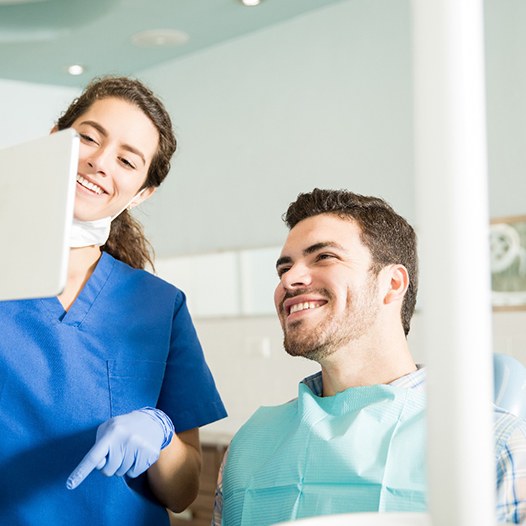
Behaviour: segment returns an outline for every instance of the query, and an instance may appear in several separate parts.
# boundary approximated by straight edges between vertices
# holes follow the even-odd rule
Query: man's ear
[[[156,187],[146,187],[134,198],[133,199],[128,206],[128,210],[130,210],[136,206],[137,206],[148,199],[154,194],[157,189]]]
[[[59,126],[55,125],[51,128],[50,133],[50,134],[54,133],[58,131],[58,127]]]
[[[388,304],[397,301],[402,302],[409,285],[409,277],[407,269],[402,264],[393,264],[388,267],[389,288],[384,298],[384,304]]]

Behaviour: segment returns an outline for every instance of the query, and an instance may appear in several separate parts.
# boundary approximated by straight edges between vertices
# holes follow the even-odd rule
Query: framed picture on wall
[[[491,270],[492,302],[494,310],[526,310],[526,215],[492,219],[490,227],[490,248]]]

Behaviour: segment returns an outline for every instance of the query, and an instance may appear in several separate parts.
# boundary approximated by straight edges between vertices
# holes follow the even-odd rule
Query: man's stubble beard
[[[314,361],[319,362],[343,347],[363,337],[368,331],[376,319],[379,308],[376,302],[377,292],[377,282],[371,277],[365,288],[365,295],[363,291],[358,295],[348,292],[345,311],[339,315],[331,314],[312,328],[302,326],[309,323],[304,320],[299,320],[290,324],[288,330],[284,327],[284,347],[287,353],[292,356],[301,356]],[[323,295],[331,302],[333,296],[328,290],[322,290]]]

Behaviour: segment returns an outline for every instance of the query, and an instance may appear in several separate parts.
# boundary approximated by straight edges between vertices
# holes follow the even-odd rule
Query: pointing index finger
[[[96,442],[93,446],[70,475],[66,483],[66,487],[71,490],[72,490],[79,486],[85,479],[95,468],[100,469],[106,464],[105,460],[108,453],[108,447],[102,442]]]

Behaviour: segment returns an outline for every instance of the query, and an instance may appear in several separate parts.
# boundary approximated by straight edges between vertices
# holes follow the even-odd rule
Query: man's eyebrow
[[[308,255],[317,252],[326,248],[334,248],[338,250],[344,250],[344,248],[339,244],[335,242],[329,241],[319,242],[312,245],[308,247],[303,250],[303,255]],[[276,268],[284,264],[290,263],[292,262],[292,258],[288,256],[282,256],[277,260],[276,264]]]
[[[334,248],[340,250],[344,250],[344,248],[339,244],[335,242],[331,241],[325,241],[323,242],[319,242],[312,245],[303,250],[303,255],[308,255],[324,249],[327,248]]]
[[[279,258],[278,259],[276,262],[276,268],[277,268],[284,264],[293,262],[292,261],[292,258],[291,258],[287,256],[283,256]]]
[[[97,121],[87,120],[82,122],[79,124],[87,125],[92,127],[96,129],[99,133],[105,137],[107,137],[108,133],[106,129],[101,125]],[[142,161],[145,166],[146,163],[145,157],[142,152],[133,146],[126,144],[120,144],[121,148],[134,154],[138,156]]]

